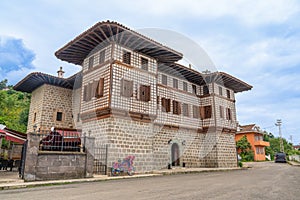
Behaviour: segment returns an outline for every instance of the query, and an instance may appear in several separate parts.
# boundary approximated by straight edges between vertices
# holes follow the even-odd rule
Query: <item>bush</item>
[[[240,161],[239,160],[238,165],[239,167],[243,167],[243,163]]]

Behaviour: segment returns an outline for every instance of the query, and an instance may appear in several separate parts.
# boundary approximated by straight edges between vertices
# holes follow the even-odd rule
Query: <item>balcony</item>
[[[261,141],[254,141],[254,146],[270,146],[270,143],[265,141],[259,140]]]

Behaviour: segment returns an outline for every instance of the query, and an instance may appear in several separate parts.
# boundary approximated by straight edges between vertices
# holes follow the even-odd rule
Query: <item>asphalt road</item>
[[[74,184],[55,186],[48,186],[25,189],[8,190],[0,191],[0,199],[10,200],[17,199],[28,200],[69,199],[92,200],[90,199],[112,200],[116,199],[120,200],[149,199],[153,200],[164,199],[178,199],[182,200],[201,199],[252,199],[278,199],[282,200],[291,199],[300,200],[300,167],[291,166],[287,164],[282,164],[265,162],[263,163],[252,163],[253,168],[246,170],[240,170],[220,172],[210,172],[194,174],[186,174],[157,177],[152,177],[132,179],[114,180],[89,183]]]

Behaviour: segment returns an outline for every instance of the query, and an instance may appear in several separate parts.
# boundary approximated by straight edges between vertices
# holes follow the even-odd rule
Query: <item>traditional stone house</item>
[[[225,72],[202,73],[177,63],[184,55],[123,26],[117,23],[108,21],[98,23],[68,43],[54,54],[58,59],[82,66],[82,71],[68,78],[62,78],[62,70],[59,71],[60,77],[39,73],[30,74],[16,85],[14,89],[32,93],[32,100],[30,110],[28,126],[28,132],[33,131],[33,125],[37,124],[37,130],[49,130],[51,126],[80,129],[96,138],[96,145],[109,144],[108,159],[108,166],[119,159],[133,154],[136,158],[134,164],[137,171],[143,172],[167,167],[170,163],[174,166],[197,167],[236,167],[236,153],[235,142],[236,124],[235,93],[249,90],[253,87]]]

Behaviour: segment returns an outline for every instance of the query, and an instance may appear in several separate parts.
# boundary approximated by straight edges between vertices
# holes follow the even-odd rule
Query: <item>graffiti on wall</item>
[[[126,173],[131,176],[132,175],[134,174],[135,170],[134,166],[133,165],[133,161],[135,158],[135,156],[131,155],[130,155],[123,159],[123,162],[120,158],[118,161],[119,162],[114,162],[112,166],[112,173],[110,173],[114,176],[120,175],[122,173]]]

